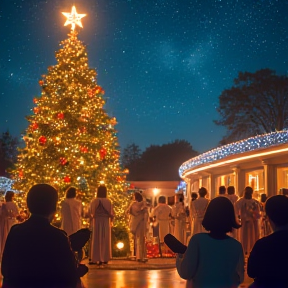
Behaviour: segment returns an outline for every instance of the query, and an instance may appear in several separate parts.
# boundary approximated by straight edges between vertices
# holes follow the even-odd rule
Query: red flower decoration
[[[60,157],[60,164],[62,165],[66,165],[68,162],[68,160],[64,157]]]
[[[39,126],[37,123],[33,123],[31,126],[33,130],[37,130]]]
[[[39,138],[39,142],[41,145],[45,145],[46,141],[47,143],[47,138],[44,136],[40,136]]]
[[[81,152],[86,153],[88,152],[88,148],[84,146],[81,146],[80,149]]]
[[[64,113],[61,112],[57,114],[57,118],[61,120],[64,119]]]
[[[106,149],[105,148],[101,148],[100,153],[101,160],[102,159],[104,159],[107,153]]]
[[[43,80],[39,80],[39,84],[41,87],[44,83],[44,81]]]
[[[36,98],[34,98],[33,101],[35,104],[38,103],[38,99]]]
[[[66,183],[70,183],[71,181],[71,180],[70,176],[65,176],[64,179],[65,184]]]

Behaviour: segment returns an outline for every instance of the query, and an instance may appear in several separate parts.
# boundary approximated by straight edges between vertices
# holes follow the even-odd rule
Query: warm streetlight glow
[[[82,18],[86,16],[86,14],[79,14],[76,12],[76,8],[77,7],[73,6],[71,12],[71,13],[66,12],[62,12],[62,13],[67,19],[65,23],[64,22],[64,26],[71,24],[71,30],[74,31],[75,27],[75,25],[77,25],[82,28],[83,28],[81,21],[81,17]]]
[[[158,194],[159,190],[158,188],[154,188],[153,191],[154,196],[156,196]]]
[[[116,245],[116,247],[120,250],[124,248],[124,243],[122,242],[118,242]]]

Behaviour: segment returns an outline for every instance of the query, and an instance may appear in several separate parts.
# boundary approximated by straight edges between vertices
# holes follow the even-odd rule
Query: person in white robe
[[[186,230],[186,214],[183,199],[182,197],[179,197],[179,202],[177,202],[174,206],[172,210],[172,217],[176,218],[175,219],[174,235],[181,243],[185,244],[186,236],[185,238]]]
[[[236,201],[240,198],[235,194],[235,187],[233,186],[228,186],[227,191],[228,195],[227,193],[227,197],[232,203],[235,211],[235,205]],[[239,229],[234,229],[233,227],[232,231],[231,236],[236,239],[239,239],[238,233],[239,231]],[[237,216],[235,212],[236,218]]]
[[[159,237],[160,243],[164,243],[164,238],[169,232],[170,234],[170,220],[172,213],[172,209],[167,203],[166,205],[166,200],[165,196],[160,196],[158,201],[158,205],[156,206],[152,212],[152,217],[156,216],[156,220],[159,224]]]
[[[90,260],[89,264],[98,264],[102,268],[104,264],[108,264],[108,262],[112,257],[111,234],[111,229],[112,223],[114,216],[114,212],[112,202],[107,198],[107,190],[106,186],[99,186],[97,190],[97,197],[91,201],[90,206],[89,212],[92,218],[92,237],[90,249]]]
[[[241,220],[240,237],[240,241],[242,244],[245,255],[246,254],[250,253],[255,243],[259,238],[259,230],[260,208],[260,203],[256,199],[252,198],[253,188],[249,186],[246,186],[244,192],[244,196],[238,200],[235,204],[235,209],[236,215],[239,215]]]
[[[127,213],[130,214],[130,222],[129,226],[130,230],[134,237],[134,250],[137,262],[138,261],[146,262],[147,260],[146,256],[147,252],[145,243],[145,239],[148,227],[148,219],[149,215],[148,212],[148,208],[143,200],[143,196],[139,192],[135,192],[134,197],[135,201],[132,202],[128,208]]]
[[[208,193],[206,188],[202,187],[198,190],[199,198],[192,202],[190,212],[193,219],[193,225],[194,223],[193,231],[193,235],[203,232],[207,232],[202,225],[202,223],[205,213],[207,207],[209,202],[209,199],[205,198],[205,197],[207,194]]]
[[[80,200],[76,199],[76,188],[74,187],[69,187],[66,192],[66,197],[61,203],[61,214],[62,220],[61,227],[67,234],[69,236],[74,233],[81,229],[82,225],[81,224],[82,204]]]
[[[7,191],[5,195],[5,201],[6,202],[2,203],[1,209],[0,228],[0,236],[1,240],[0,241],[1,245],[0,250],[0,256],[1,258],[3,252],[7,237],[10,230],[13,225],[17,223],[17,219],[16,218],[19,214],[19,210],[17,204],[13,201],[15,194],[13,191]]]

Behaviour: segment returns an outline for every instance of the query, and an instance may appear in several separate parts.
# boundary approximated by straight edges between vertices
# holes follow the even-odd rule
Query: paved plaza
[[[96,265],[89,265],[89,273],[82,278],[83,282],[86,288],[93,288],[97,287],[102,288],[160,288],[164,287],[167,288],[185,288],[186,284],[186,281],[180,278],[175,268],[175,258],[153,258],[148,260],[148,262],[144,263],[126,259],[114,259],[102,268],[100,268]],[[252,279],[245,275],[245,282],[238,287],[247,288],[252,283]],[[84,260],[83,263],[87,264],[88,260]]]
[[[112,259],[108,264],[101,268],[96,265],[89,265],[87,258],[81,262],[88,265],[89,271],[82,279],[85,288],[165,288],[185,288],[186,284],[186,281],[180,278],[175,267],[175,258],[153,258],[144,263],[138,262],[134,260],[124,259]],[[247,288],[252,281],[246,274],[244,283],[239,286],[239,288]]]

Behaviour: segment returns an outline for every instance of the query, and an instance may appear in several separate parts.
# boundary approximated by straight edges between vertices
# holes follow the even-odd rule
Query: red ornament
[[[100,153],[101,160],[102,159],[104,159],[107,153],[106,149],[105,148],[101,148]]]
[[[33,110],[35,114],[39,113],[39,109],[40,111],[39,107],[34,107]]]
[[[65,165],[69,162],[68,161],[65,157],[60,157],[60,164],[64,166]]]
[[[23,178],[24,176],[23,170],[19,170],[19,174],[18,174],[20,178]]]
[[[132,182],[130,185],[131,190],[132,189],[136,188],[135,187],[135,186]]]
[[[38,142],[42,145],[46,145],[44,144],[47,142],[47,138],[44,136],[40,136],[38,140],[40,141]]]
[[[64,113],[61,112],[57,114],[57,118],[61,120],[64,119]]]
[[[80,149],[81,152],[86,153],[88,152],[88,148],[84,146],[81,146]]]
[[[37,123],[33,123],[31,126],[33,130],[37,130],[39,126],[38,125]]]
[[[63,180],[64,180],[65,183],[70,183],[71,181],[71,180],[70,176],[65,176]]]
[[[36,98],[34,98],[33,101],[35,104],[38,103],[38,99]]]
[[[41,87],[44,83],[44,81],[43,80],[39,80],[39,84]]]

